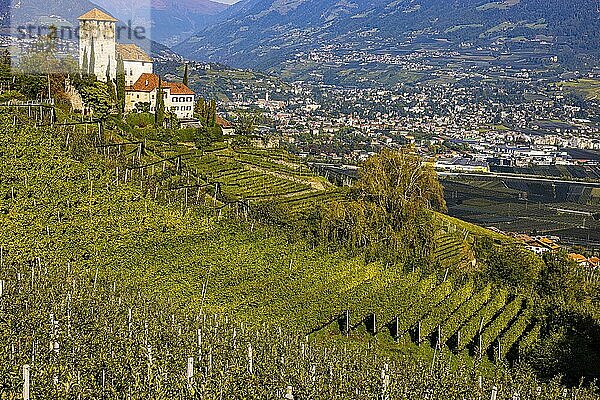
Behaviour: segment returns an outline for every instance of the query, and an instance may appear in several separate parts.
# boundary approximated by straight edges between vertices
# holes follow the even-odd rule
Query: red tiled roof
[[[135,61],[152,62],[152,60],[144,50],[135,44],[121,44],[117,43],[116,46],[117,53],[121,56],[124,61]]]
[[[570,253],[572,254],[568,254],[569,259],[571,259],[571,260],[579,263],[583,262],[587,262],[587,258],[584,256],[580,254]]]
[[[155,74],[143,73],[134,84],[131,89],[133,91],[145,92],[149,92],[153,91],[158,88],[159,82],[159,76]],[[162,88],[166,89],[170,89],[170,93],[176,95],[194,95],[194,92],[182,83],[171,83],[163,81],[161,82]]]
[[[149,73],[143,73],[133,85],[132,88],[133,91],[137,91],[150,92],[158,88],[159,83],[159,79],[158,75]]]
[[[233,128],[233,124],[218,115],[216,117],[216,124],[222,127],[223,128]]]
[[[173,83],[163,82],[163,87],[165,88],[169,88],[171,93],[171,94],[180,95],[194,95],[194,92],[185,85],[182,83]]]
[[[78,20],[86,20],[99,21],[116,22],[119,21],[110,15],[102,11],[97,8],[94,8],[86,13],[79,17]]]

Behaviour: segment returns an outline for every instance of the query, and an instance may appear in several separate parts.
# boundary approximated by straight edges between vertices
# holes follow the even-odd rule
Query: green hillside
[[[280,398],[286,385],[292,385],[298,398],[372,398],[383,391],[396,398],[401,392],[414,399],[429,391],[447,399],[447,393],[488,393],[494,385],[501,386],[504,397],[518,389],[524,396],[540,388],[547,398],[558,398],[563,390],[556,382],[544,384],[519,369],[505,370],[502,363],[464,361],[488,351],[490,360],[503,360],[510,352],[526,354],[546,328],[540,329],[527,294],[482,279],[478,256],[492,266],[491,256],[480,252],[484,245],[506,240],[484,230],[444,217],[436,216],[437,263],[410,269],[376,260],[345,247],[316,243],[285,227],[266,224],[247,211],[255,206],[284,205],[285,211],[300,217],[321,204],[344,198],[344,192],[311,173],[299,160],[281,151],[217,146],[202,151],[190,146],[140,140],[120,131],[99,132],[96,124],[44,127],[35,127],[25,115],[0,115],[0,231],[2,292],[0,306],[0,397],[21,393],[23,365],[31,366],[34,398],[150,398],[219,398]],[[593,389],[581,389],[578,399],[594,398]],[[195,369],[186,380],[188,357],[195,359]],[[444,357],[438,357],[437,344]]]

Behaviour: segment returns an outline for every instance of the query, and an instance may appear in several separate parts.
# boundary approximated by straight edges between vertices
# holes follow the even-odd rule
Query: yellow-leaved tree
[[[443,190],[433,166],[427,163],[409,147],[398,150],[386,149],[366,160],[360,171],[358,180],[349,193],[349,199],[332,203],[321,208],[320,235],[324,240],[340,243],[352,249],[366,249],[369,257],[373,259],[383,259],[391,263],[400,263],[408,266],[421,264],[429,260],[433,244],[434,229],[433,211],[446,211],[446,206],[443,195]]]

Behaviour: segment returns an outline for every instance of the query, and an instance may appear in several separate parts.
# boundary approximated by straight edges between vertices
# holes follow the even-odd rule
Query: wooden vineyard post
[[[442,346],[441,342],[442,338],[441,325],[438,325],[437,327],[437,331],[436,348],[440,350],[441,350],[441,346]]]
[[[491,395],[490,400],[497,400],[498,388],[495,386],[493,386],[491,393]]]
[[[457,335],[456,338],[456,347],[457,349],[460,348],[461,335],[460,331],[461,333],[460,329],[459,329],[456,334]]]
[[[291,386],[287,386],[286,391],[286,393],[284,397],[285,400],[294,400],[293,389],[293,387]]]
[[[188,357],[187,364],[186,372],[186,376],[188,387],[190,390],[193,384],[194,368],[194,357]]]
[[[377,334],[377,326],[376,315],[377,314],[373,313],[371,318],[372,326],[372,334],[375,335]]]
[[[30,366],[28,365],[24,365],[23,368],[23,400],[30,400]]]
[[[399,318],[400,317],[396,316],[394,318],[394,325],[393,323],[394,330],[393,335],[395,340],[398,341],[399,337],[400,337],[399,326]]]
[[[102,122],[100,121],[98,121],[98,139],[99,143],[102,143],[103,141]]]
[[[478,341],[479,355],[481,358],[483,351],[482,347],[483,345],[482,338],[482,334],[484,321],[483,316],[480,321],[480,326],[478,334]]]
[[[349,319],[350,321],[349,315],[350,317],[350,312],[349,310],[345,310],[343,316],[343,332],[342,332],[345,336],[349,336],[350,330],[350,325]]]
[[[4,280],[0,280],[0,298],[3,297],[4,287]]]
[[[248,372],[251,374],[253,374],[253,350],[251,344],[249,344],[248,347]]]
[[[497,341],[497,356],[496,356],[498,361],[502,360],[501,359],[501,342],[499,338]]]

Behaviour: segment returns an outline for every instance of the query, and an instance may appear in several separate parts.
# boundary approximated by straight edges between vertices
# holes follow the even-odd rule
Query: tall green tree
[[[442,211],[446,211],[446,206],[441,185],[434,169],[430,164],[424,162],[422,158],[410,148],[404,147],[400,151],[385,149],[378,154],[366,160],[360,172],[360,178],[356,186],[356,190],[360,199],[372,202],[386,211],[393,219],[392,221],[395,227],[401,226],[403,222],[409,220],[417,213],[426,208]]]
[[[82,65],[81,66],[81,75],[88,75],[89,73],[89,62],[87,48],[84,48]]]
[[[95,44],[94,39],[92,36],[90,51],[89,65],[88,74],[91,75],[95,75],[95,65],[96,61],[95,56]]]
[[[212,99],[210,102],[210,104],[207,117],[207,127],[215,127],[216,125],[216,100]]]
[[[349,192],[347,201],[332,203],[321,207],[318,231],[318,237],[328,242],[336,242],[352,249],[366,249],[369,257],[380,258],[392,263],[411,264],[426,264],[430,259],[435,229],[432,210],[445,210],[445,205],[442,187],[432,166],[426,163],[409,148],[398,150],[385,149],[368,159],[362,166],[358,181]]]
[[[258,114],[251,112],[238,112],[236,120],[236,134],[241,135],[251,135],[256,129],[258,118]]]
[[[194,112],[194,117],[198,119],[203,123],[205,105],[205,101],[203,97],[199,97],[196,101]]]
[[[164,93],[162,86],[162,80],[160,77],[158,86],[157,95],[155,114],[155,127],[164,127],[165,114]]]
[[[90,84],[82,85],[79,89],[79,91],[85,104],[91,108],[95,116],[101,119],[106,119],[109,115],[114,103],[109,92],[107,85],[102,82],[97,81]]]
[[[200,120],[201,124],[205,127],[211,128],[216,126],[216,102],[214,99],[207,102],[204,98],[201,97],[200,96],[196,102],[194,114],[196,118]]]
[[[111,64],[110,60],[109,60],[106,71],[105,72],[106,83],[111,100],[113,104],[117,103],[116,98],[117,95],[115,82],[112,80],[111,75]]]
[[[184,69],[183,84],[187,86],[189,85],[189,78],[188,63],[185,63]]]
[[[117,107],[120,114],[123,114],[125,111],[125,73],[124,62],[120,54],[117,59],[116,87],[117,89]]]

